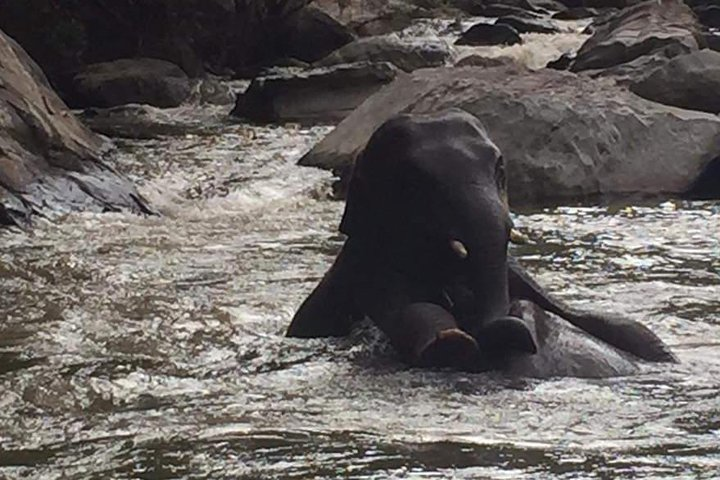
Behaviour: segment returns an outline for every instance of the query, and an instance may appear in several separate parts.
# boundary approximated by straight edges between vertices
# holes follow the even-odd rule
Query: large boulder
[[[279,49],[284,55],[307,62],[313,62],[319,60],[335,50],[353,41],[355,38],[351,31],[322,11],[314,8],[302,8],[287,19],[285,27],[279,31]]]
[[[697,39],[701,29],[691,9],[680,0],[650,0],[622,10],[595,27],[594,33],[580,48],[570,69],[576,72],[586,70],[605,69],[632,61],[642,56],[650,55],[657,50],[669,48],[679,52],[697,50],[699,47]]]
[[[71,98],[74,107],[110,107],[132,103],[146,104],[163,108],[176,107],[188,98],[191,92],[190,79],[179,67],[167,61],[147,58],[137,58],[133,59],[125,59],[90,65],[81,70],[73,79],[73,94]]]
[[[509,25],[501,24],[478,23],[474,25],[462,34],[456,42],[456,45],[481,46],[510,45],[523,43],[518,31]]]
[[[237,103],[232,115],[260,122],[285,122],[289,121],[305,123],[324,122],[336,122],[344,118],[366,99],[401,73],[403,73],[390,63],[355,63],[313,69],[308,71],[289,71],[255,79],[244,93],[238,96]]]
[[[421,40],[402,38],[395,34],[381,36],[362,38],[344,46],[317,62],[314,66],[331,66],[346,63],[369,62],[388,62],[407,72],[413,71],[420,68],[436,67],[444,65],[452,56],[452,49],[442,40],[423,39]]]
[[[690,54],[677,56],[653,72],[645,79],[631,85],[631,91],[647,99],[668,105],[714,113],[720,113],[720,53],[709,49],[705,49]]]
[[[132,185],[102,160],[109,145],[82,125],[72,114],[50,87],[42,71],[14,41],[0,31],[0,224],[21,224],[27,222],[31,214],[37,212],[78,210],[103,211],[127,209],[137,212],[149,212],[148,206]]]
[[[608,79],[592,79],[554,70],[531,71],[513,67],[487,68],[426,69],[399,78],[364,103],[299,161],[303,165],[332,169],[344,176],[376,127],[398,113],[421,113],[456,107],[473,113],[482,121],[507,160],[510,200],[515,205],[532,205],[628,195],[673,195],[686,192],[710,162],[720,156],[720,119],[713,115],[665,106],[642,99]]]

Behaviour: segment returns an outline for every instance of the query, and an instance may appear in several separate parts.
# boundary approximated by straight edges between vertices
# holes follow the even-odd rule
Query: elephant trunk
[[[481,196],[474,191],[460,200],[466,209],[457,209],[458,212],[465,212],[458,223],[464,226],[451,233],[447,248],[455,255],[455,275],[451,275],[449,288],[447,293],[452,304],[452,309],[462,328],[475,336],[488,322],[507,315],[510,307],[510,301],[507,268],[507,248],[509,240],[511,225],[508,209],[497,195],[488,195],[485,191]]]

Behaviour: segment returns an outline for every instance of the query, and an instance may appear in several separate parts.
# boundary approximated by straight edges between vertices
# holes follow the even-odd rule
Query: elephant
[[[468,371],[501,370],[532,376],[562,375],[602,377],[635,373],[640,361],[665,362],[677,361],[671,351],[652,331],[640,323],[618,315],[598,314],[575,309],[547,293],[508,252],[513,229],[507,197],[505,162],[499,149],[491,140],[479,119],[464,111],[456,109],[429,114],[401,114],[386,121],[372,135],[353,168],[340,230],[347,238],[334,263],[296,313],[286,334],[293,337],[347,336],[354,324],[368,316],[386,335],[402,360],[413,366],[451,368]]]

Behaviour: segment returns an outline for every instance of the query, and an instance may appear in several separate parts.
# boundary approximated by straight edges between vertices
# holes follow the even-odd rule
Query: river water
[[[540,380],[412,369],[403,366],[373,327],[364,326],[345,339],[300,340],[283,337],[293,312],[326,270],[343,241],[336,230],[343,205],[326,199],[332,179],[326,172],[294,166],[297,159],[331,128],[257,127],[218,119],[218,108],[187,108],[174,111],[179,123],[184,117],[213,119],[204,130],[150,140],[118,140],[117,167],[132,177],[162,216],[73,214],[38,222],[32,231],[3,231],[0,240],[0,478],[74,479],[141,478],[283,478],[517,478],[720,478],[720,203],[672,201],[604,206],[571,206],[516,213],[515,221],[532,242],[514,250],[531,272],[561,297],[577,305],[624,313],[645,322],[673,347],[681,362],[677,365],[653,365],[632,378]]]

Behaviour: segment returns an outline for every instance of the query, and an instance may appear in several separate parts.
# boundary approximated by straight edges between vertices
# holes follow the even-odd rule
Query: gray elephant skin
[[[558,376],[603,377],[632,374],[638,370],[640,361],[675,361],[675,357],[661,340],[644,325],[624,317],[580,311],[556,299],[542,289],[507,252],[512,225],[507,199],[504,159],[477,118],[459,109],[426,115],[397,115],[377,129],[355,163],[340,231],[348,237],[331,268],[296,313],[287,332],[292,337],[342,336],[349,333],[354,323],[368,316],[386,335],[404,362],[421,367],[450,367],[467,371],[502,370],[518,375],[539,377]]]

